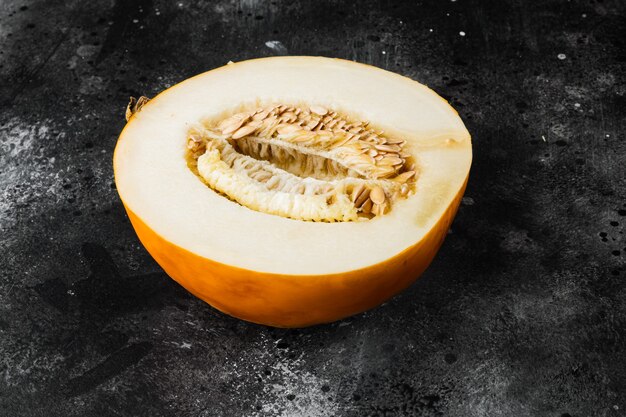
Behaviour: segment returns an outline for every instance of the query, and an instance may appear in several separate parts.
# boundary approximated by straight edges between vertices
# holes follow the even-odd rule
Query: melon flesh
[[[456,112],[432,90],[410,79],[373,67],[342,60],[312,57],[278,57],[253,60],[228,65],[181,82],[152,99],[130,118],[119,139],[114,156],[115,179],[118,191],[142,242],[170,275],[194,293],[222,310],[247,320],[281,326],[298,326],[333,320],[372,307],[406,286],[428,265],[443,239],[461,198],[468,177],[472,156],[470,135]],[[413,195],[396,202],[388,213],[366,221],[325,222],[301,221],[253,210],[225,197],[200,180],[188,167],[186,158],[188,131],[201,120],[216,116],[247,103],[305,103],[348,112],[381,127],[389,134],[406,140],[405,151],[414,156],[418,172]],[[405,258],[407,267],[388,270],[389,261],[397,263]],[[339,305],[335,309],[322,300],[324,294]],[[351,293],[363,300],[340,301],[338,297],[350,297]],[[242,285],[252,286],[250,291],[233,288]],[[307,309],[327,309],[307,315]],[[400,279],[389,273],[411,275]],[[275,283],[262,281],[280,277]],[[228,293],[223,300],[217,291]]]

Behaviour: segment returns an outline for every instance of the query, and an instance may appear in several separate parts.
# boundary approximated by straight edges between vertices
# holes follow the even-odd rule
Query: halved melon
[[[472,155],[470,135],[455,111],[433,91],[412,80],[380,69],[344,60],[313,57],[275,57],[230,64],[179,83],[149,101],[134,102],[113,156],[117,189],[141,242],[167,273],[189,291],[221,311],[245,320],[280,327],[300,327],[337,320],[373,308],[408,286],[426,269],[444,240],[466,186]]]

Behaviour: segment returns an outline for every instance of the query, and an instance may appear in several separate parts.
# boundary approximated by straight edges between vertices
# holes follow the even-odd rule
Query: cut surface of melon
[[[316,281],[330,296],[350,293],[336,288],[348,285],[342,278],[349,277],[350,285],[369,285],[372,294],[378,290],[372,283],[399,280],[385,275],[385,266],[394,273],[419,273],[427,266],[441,243],[462,196],[472,162],[471,137],[455,111],[437,94],[419,83],[393,73],[349,61],[314,57],[277,57],[239,62],[193,77],[162,92],[133,114],[121,135],[115,151],[114,166],[117,189],[141,240],[171,276],[218,308],[249,320],[277,325],[299,325],[331,320],[371,307],[376,301],[374,295],[326,314],[318,313],[307,319],[283,322],[266,311],[255,316],[248,309],[262,309],[262,301],[243,301],[239,295],[224,303],[198,280],[226,279],[231,273],[234,285],[249,285],[263,297],[280,287],[279,280],[289,278],[289,286],[302,286],[304,292],[285,290],[294,301],[279,299],[275,314],[295,314],[296,304],[315,306],[322,294],[306,288]],[[343,116],[353,123],[368,122],[390,142],[401,145],[402,163],[397,163],[394,172],[357,169],[344,154],[331,155],[332,148],[317,149],[316,141],[287,158],[280,147],[290,146],[290,128],[282,128],[284,135],[242,131],[247,134],[233,140],[234,130],[223,136],[224,121],[243,111],[249,123],[257,113],[282,106],[282,111],[299,108],[301,114],[327,111]],[[360,185],[370,189],[380,186],[385,194],[384,207],[366,212],[354,204],[354,188]],[[212,129],[212,138],[202,140],[202,149],[194,148],[193,136],[205,128]],[[288,179],[272,188],[262,170],[276,172]],[[411,190],[402,193],[394,179],[404,173]],[[386,298],[417,277],[402,278],[395,291],[378,289]],[[195,280],[181,275],[199,273],[193,268],[207,268],[206,275]],[[240,281],[245,274],[258,280],[277,280],[270,291],[271,283]],[[239,310],[228,303],[261,303]],[[388,268],[390,262],[400,265],[404,259],[406,269]],[[293,203],[271,202],[290,197]],[[304,121],[299,134],[306,134]],[[326,160],[336,158],[335,166]],[[187,273],[182,262],[190,265]],[[269,141],[277,141],[270,150]],[[300,158],[304,152],[314,154]]]

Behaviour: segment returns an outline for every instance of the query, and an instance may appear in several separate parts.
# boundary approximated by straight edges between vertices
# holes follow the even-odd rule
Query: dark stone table
[[[542,416],[626,416],[626,147],[624,140],[626,4],[622,1],[410,1],[402,2],[252,1],[55,1],[3,0],[0,4],[0,416],[8,416]],[[351,59],[389,69],[429,85],[452,103],[473,135],[474,159],[468,191],[447,239],[430,269],[407,291],[375,310],[334,324],[298,330],[282,330],[253,325],[225,316],[193,297],[166,276],[139,244],[116,193],[110,161],[129,95],[152,95],[190,76],[240,59],[281,54],[321,55]]]

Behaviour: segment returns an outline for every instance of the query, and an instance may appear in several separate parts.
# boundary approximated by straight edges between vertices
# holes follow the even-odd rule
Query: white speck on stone
[[[587,16],[586,12],[585,14],[584,12],[582,15],[582,18],[586,18]]]
[[[137,23],[140,21],[137,19],[133,19],[133,23]]]
[[[557,56],[558,59],[560,60],[564,60],[566,59],[566,55],[563,53],[559,53]]]
[[[581,106],[581,104],[580,103],[576,103],[573,105],[577,108],[580,108]]]
[[[475,202],[473,198],[471,197],[463,197],[462,200],[462,204],[467,206],[471,206],[475,204]]]
[[[541,136],[541,137],[544,142],[546,142],[546,139],[544,135]]]
[[[75,294],[76,293],[72,290],[71,289],[67,290],[67,294],[71,296],[74,296]]]
[[[463,31],[460,31],[459,34],[459,35],[463,37],[467,34]]]
[[[383,50],[382,53],[384,56],[386,53],[386,51]]]
[[[429,28],[429,32],[433,32],[433,31],[432,27],[430,30]]]
[[[185,349],[191,349],[192,345],[193,344],[184,341],[183,342],[180,346],[180,348]]]
[[[265,46],[274,51],[280,54],[287,54],[288,52],[287,48],[279,41],[275,40],[265,41]]]
[[[609,138],[610,136],[610,134],[606,134],[606,137]]]
[[[184,6],[182,2],[179,2],[178,5],[178,7],[182,8]]]

